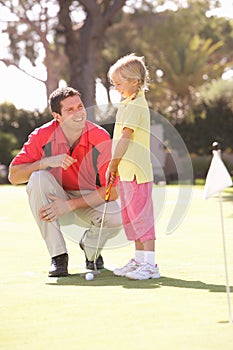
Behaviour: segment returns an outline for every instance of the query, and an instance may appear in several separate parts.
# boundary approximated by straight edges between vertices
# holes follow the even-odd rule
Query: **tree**
[[[55,31],[54,28],[57,24],[57,20],[56,16],[59,9],[56,0],[20,0],[17,2],[0,0],[0,5],[6,10],[8,10],[7,20],[4,27],[3,32],[8,34],[10,44],[7,57],[0,58],[7,65],[14,65],[25,73],[44,83],[46,87],[47,96],[57,87],[59,78],[63,76],[64,72],[64,67],[67,61],[64,51],[61,45],[55,45],[54,38]],[[44,79],[33,73],[34,69],[43,56],[44,71]],[[26,58],[31,67],[24,70],[22,62]]]
[[[186,120],[181,123],[176,125],[177,129],[187,146],[190,153],[195,153],[201,155],[210,153],[210,145],[215,141],[220,142],[222,150],[229,149],[233,150],[232,139],[233,111],[233,82],[229,81],[217,80],[199,90],[199,94],[198,104],[194,105],[192,113],[196,117],[192,120]]]
[[[47,74],[46,84],[48,94],[57,87],[59,80],[64,79],[68,84],[78,88],[87,107],[95,105],[95,87],[96,79],[100,78],[109,92],[110,87],[106,74],[110,65],[121,56],[131,52],[146,56],[147,63],[150,68],[152,81],[148,98],[150,105],[161,113],[171,117],[175,121],[188,116],[190,104],[194,104],[198,87],[207,81],[218,78],[227,66],[231,66],[230,62],[232,54],[231,45],[233,34],[233,26],[231,22],[226,20],[206,17],[206,11],[210,5],[211,0],[187,0],[188,7],[183,9],[181,0],[173,0],[179,6],[176,12],[171,11],[157,12],[158,5],[167,1],[145,0],[66,0],[18,0],[18,6],[15,2],[8,0],[0,0],[0,6],[7,8],[13,17],[5,24],[5,32],[10,35],[9,56],[2,59],[6,64],[14,64],[22,69],[22,56],[26,57],[33,65],[37,64],[41,50],[44,54],[44,62]]]
[[[5,33],[8,33],[10,43],[8,57],[0,59],[8,65],[13,64],[22,70],[22,57],[26,57],[34,67],[42,51],[44,52],[44,64],[46,68],[47,78],[43,81],[45,82],[48,96],[57,86],[60,79],[65,79],[67,83],[80,90],[84,102],[87,107],[95,105],[95,80],[97,76],[96,67],[96,61],[101,58],[100,51],[106,29],[112,25],[113,19],[122,8],[127,0],[91,0],[79,1],[69,0],[65,1],[57,0],[18,0],[18,3],[10,1],[6,1],[0,0],[0,5],[8,10],[11,17],[5,25]],[[74,11],[82,16],[74,17]],[[34,76],[37,80],[42,79]]]
[[[207,19],[205,13],[206,7],[198,7],[192,3],[188,8],[180,9],[176,12],[168,11],[158,14],[148,14],[145,18],[147,26],[136,19],[142,34],[142,41],[148,42],[148,60],[155,74],[151,86],[150,100],[156,102],[159,93],[160,101],[159,107],[163,114],[170,115],[173,122],[188,116],[190,103],[191,105],[196,99],[197,88],[207,82],[220,77],[230,60],[223,50],[223,42],[219,36],[217,40],[203,35],[204,26],[213,19]],[[152,39],[155,44],[152,45]]]
[[[113,19],[126,2],[125,0],[102,1],[88,0],[83,0],[79,1],[87,15],[85,20],[78,30],[72,25],[71,15],[69,5],[69,1],[65,1],[59,0],[60,9],[59,14],[59,23],[65,37],[65,50],[69,59],[70,69],[70,84],[78,89],[82,94],[84,103],[87,107],[92,106],[95,99],[95,81],[97,77],[96,66],[96,62],[101,58],[101,51],[105,34],[107,28],[112,25]]]
[[[227,66],[231,67],[231,54],[230,45],[227,51],[225,45],[230,42],[230,38],[233,34],[233,26],[226,20],[206,17],[206,11],[209,7],[209,3],[205,1],[188,1],[189,8],[180,8],[176,11],[156,12],[156,7],[148,10],[146,6],[138,8],[133,14],[123,13],[121,21],[116,23],[109,31],[103,54],[108,66],[118,57],[130,52],[135,52],[140,55],[145,55],[147,64],[150,70],[152,80],[148,97],[151,107],[170,118],[175,123],[189,115],[191,105],[195,103],[200,86],[221,76]],[[218,26],[218,30],[214,36],[210,29]],[[103,76],[101,81],[105,82],[107,78]]]

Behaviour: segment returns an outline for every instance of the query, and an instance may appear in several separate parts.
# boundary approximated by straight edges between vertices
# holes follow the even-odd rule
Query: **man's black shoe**
[[[51,277],[63,277],[68,275],[68,255],[69,254],[65,253],[58,256],[52,258],[51,263],[51,264],[48,276]]]
[[[104,267],[104,263],[103,259],[101,255],[99,255],[96,261],[96,266],[97,270],[103,269]],[[94,270],[94,261],[89,261],[86,257],[86,268],[92,270]]]
[[[86,268],[92,270],[94,270],[94,261],[92,261],[88,260],[88,259],[85,252],[84,245],[82,241],[83,240],[80,240],[79,245],[80,247],[84,252],[86,260]],[[96,268],[99,270],[104,268],[104,264],[103,257],[100,255],[99,255],[96,261]]]

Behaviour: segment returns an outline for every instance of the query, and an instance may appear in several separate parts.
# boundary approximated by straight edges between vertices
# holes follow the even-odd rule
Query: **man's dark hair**
[[[68,97],[72,96],[76,96],[76,95],[80,96],[80,95],[79,91],[71,87],[62,87],[64,88],[59,88],[52,92],[49,97],[49,106],[52,113],[54,112],[60,114],[61,114],[61,104],[60,106],[61,101],[62,101]]]

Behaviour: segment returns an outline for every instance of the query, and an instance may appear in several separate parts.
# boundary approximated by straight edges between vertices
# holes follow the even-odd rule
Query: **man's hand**
[[[69,168],[73,163],[77,162],[77,160],[67,154],[60,154],[62,155],[50,156],[52,157],[43,158],[41,161],[41,169],[50,167],[54,168],[58,167],[62,167],[65,170]]]
[[[52,195],[48,195],[48,198],[52,200],[52,202],[48,204],[41,208],[39,212],[40,218],[42,220],[47,222],[51,222],[56,220],[61,216],[71,211],[72,210],[67,201],[60,198]]]
[[[78,161],[67,154],[60,154],[62,155],[58,155],[44,158],[34,162],[30,163],[25,163],[17,165],[10,165],[9,170],[9,175],[8,177],[10,182],[15,185],[27,182],[34,171],[43,170],[45,170],[50,167],[52,168],[61,167],[65,170],[66,170],[74,163]]]

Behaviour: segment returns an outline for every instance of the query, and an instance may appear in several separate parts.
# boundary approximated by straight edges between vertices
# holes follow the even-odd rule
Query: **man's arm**
[[[9,173],[8,178],[10,182],[14,185],[25,183],[28,181],[31,175],[34,171],[42,170],[46,170],[49,167],[55,168],[56,167],[61,167],[65,170],[69,168],[73,163],[77,161],[77,160],[66,154],[56,155],[58,156],[47,157],[42,159],[31,163],[26,163],[14,165],[12,163],[9,168]]]
[[[51,202],[44,206],[40,210],[40,219],[44,221],[51,222],[58,219],[61,216],[71,211],[76,210],[82,208],[92,207],[96,207],[104,203],[104,200],[106,192],[106,187],[101,187],[93,191],[80,197],[74,198],[68,200],[64,200],[58,197],[48,194],[48,198],[50,198]],[[117,191],[115,187],[112,188],[109,200],[112,201],[116,200],[118,197]]]

